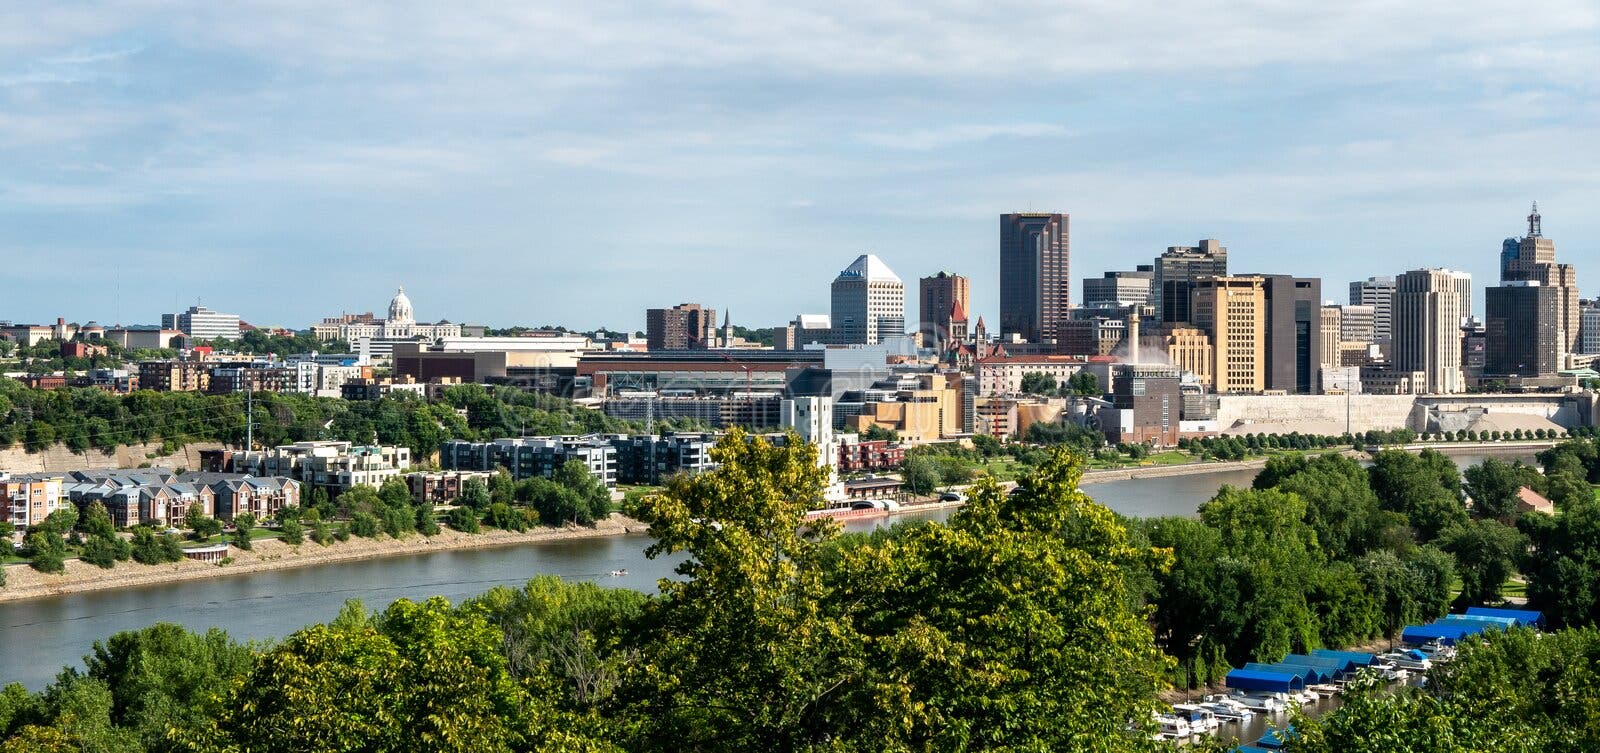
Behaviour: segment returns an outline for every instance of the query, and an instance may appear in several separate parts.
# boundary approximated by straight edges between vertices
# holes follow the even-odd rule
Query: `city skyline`
[[[376,9],[342,8],[306,25],[296,9],[104,6],[90,13],[27,3],[9,8],[12,33],[0,38],[0,236],[14,287],[0,318],[143,323],[195,303],[239,312],[247,321],[302,326],[334,310],[375,308],[403,281],[437,318],[495,324],[544,323],[636,329],[639,309],[693,300],[736,312],[741,325],[767,327],[826,304],[826,285],[842,262],[868,251],[912,278],[942,269],[972,276],[974,315],[998,322],[992,217],[1008,211],[1060,211],[1074,216],[1073,283],[1198,238],[1218,238],[1232,249],[1234,269],[1283,272],[1337,283],[1443,265],[1493,280],[1498,240],[1518,234],[1528,201],[1540,200],[1547,230],[1580,265],[1600,236],[1595,206],[1600,144],[1593,94],[1600,68],[1600,12],[1581,3],[1509,11],[1490,5],[1370,9],[1329,18],[1321,9],[1173,9],[1163,5],[1013,7],[1062,44],[1019,48],[986,12],[917,13],[912,6],[795,9],[748,6],[681,10],[480,6],[418,9],[394,17]],[[290,300],[222,300],[242,261],[308,267]],[[622,207],[631,219],[598,232],[581,218]]]

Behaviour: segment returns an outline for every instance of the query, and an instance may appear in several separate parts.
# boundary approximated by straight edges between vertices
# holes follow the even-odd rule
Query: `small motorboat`
[[[1254,717],[1255,713],[1241,704],[1236,705],[1219,702],[1208,702],[1200,705],[1212,712],[1216,718],[1225,722],[1241,722]]]
[[[1193,733],[1198,735],[1212,732],[1218,729],[1220,723],[1215,713],[1204,706],[1192,704],[1178,704],[1173,707],[1174,715],[1188,722]]]
[[[624,569],[611,570],[609,574],[612,577],[622,577],[628,575],[628,571]]]

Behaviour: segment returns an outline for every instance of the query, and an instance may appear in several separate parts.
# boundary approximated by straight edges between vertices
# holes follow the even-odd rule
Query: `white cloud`
[[[889,148],[923,151],[943,148],[956,145],[1002,138],[1025,138],[1062,137],[1070,134],[1065,127],[1048,123],[1017,123],[1013,124],[974,125],[954,125],[928,129],[919,129],[905,133],[872,133],[861,135],[860,140],[871,145]]]

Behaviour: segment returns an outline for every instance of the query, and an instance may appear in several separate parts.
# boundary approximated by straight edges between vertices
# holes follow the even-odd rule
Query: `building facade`
[[[1138,265],[1134,271],[1106,271],[1101,278],[1083,277],[1083,295],[1081,305],[1086,308],[1111,307],[1125,307],[1137,305],[1156,306],[1155,298],[1152,294],[1154,278],[1154,265]]]
[[[1204,277],[1227,276],[1227,249],[1214,239],[1204,239],[1195,246],[1171,246],[1155,260],[1152,284],[1157,310],[1157,321],[1164,323],[1182,323],[1192,321],[1191,295],[1197,281]]]
[[[447,470],[496,471],[504,469],[516,480],[538,477],[550,478],[568,462],[577,461],[609,489],[617,485],[617,450],[609,438],[598,435],[578,436],[506,438],[486,442],[454,440],[443,443],[440,450],[440,466]]]
[[[1505,377],[1554,378],[1561,369],[1562,335],[1560,317],[1562,292],[1559,288],[1543,285],[1536,281],[1508,281],[1499,286],[1486,288],[1485,334],[1483,374],[1485,378]]]
[[[1385,277],[1379,276],[1349,283],[1349,304],[1360,306],[1371,306],[1373,310],[1373,341],[1387,343],[1393,338],[1393,317],[1396,282],[1395,277]]]
[[[219,338],[237,340],[240,336],[240,319],[238,315],[219,312],[198,305],[190,307],[186,312],[162,315],[162,329],[180,331],[188,337],[198,340],[211,340]]]
[[[1266,389],[1291,394],[1313,394],[1318,391],[1319,351],[1321,340],[1321,292],[1319,278],[1302,278],[1283,275],[1259,275],[1263,281],[1266,309],[1266,349],[1265,353]]]
[[[967,337],[967,313],[970,309],[970,282],[967,277],[941,271],[937,275],[921,278],[919,282],[919,331],[923,346],[942,352],[948,349],[952,343],[964,342]]]
[[[1582,302],[1580,309],[1580,335],[1576,352],[1584,354],[1600,354],[1600,299],[1590,299]]]
[[[1396,278],[1393,308],[1391,363],[1395,372],[1405,374],[1422,373],[1422,391],[1434,394],[1448,394],[1464,391],[1465,387],[1461,364],[1461,280],[1471,280],[1467,273],[1441,269],[1423,269],[1406,272]],[[1368,392],[1378,392],[1364,370],[1362,380]]]
[[[686,303],[668,308],[653,308],[646,311],[646,336],[647,348],[653,351],[707,349],[716,341],[716,310],[693,303]]]
[[[1193,290],[1190,305],[1195,326],[1206,332],[1212,344],[1214,376],[1210,385],[1216,393],[1253,393],[1267,390],[1267,320],[1266,280],[1258,276],[1201,277]]]
[[[446,321],[430,324],[417,322],[411,301],[401,285],[389,303],[387,319],[378,319],[370,313],[327,318],[311,327],[314,336],[323,341],[342,340],[352,343],[363,339],[373,342],[391,344],[397,342],[462,337],[462,326]]]
[[[1000,216],[1000,326],[1002,339],[1017,337],[1026,342],[1039,343],[1056,341],[1060,324],[1070,316],[1070,234],[1069,215],[1062,213],[1013,213]]]
[[[1342,314],[1342,307],[1331,304],[1326,304],[1321,307],[1321,333],[1318,352],[1318,369],[1325,369],[1340,366],[1340,352],[1343,331]]]
[[[882,260],[871,254],[863,254],[837,276],[831,286],[831,342],[838,344],[876,344],[889,337],[905,335],[906,325],[904,283]]]
[[[1501,262],[1501,278],[1503,282],[1534,282],[1554,292],[1540,293],[1540,297],[1555,296],[1556,308],[1553,314],[1555,328],[1558,332],[1558,359],[1567,353],[1576,352],[1581,328],[1581,303],[1578,293],[1575,268],[1571,265],[1557,263],[1554,241],[1542,235],[1542,218],[1535,202],[1527,219],[1528,227],[1527,234],[1519,239],[1507,239],[1502,247]]]

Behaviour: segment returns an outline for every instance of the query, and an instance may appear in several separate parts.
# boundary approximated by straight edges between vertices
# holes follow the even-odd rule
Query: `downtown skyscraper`
[[[1015,334],[1024,341],[1038,343],[1059,341],[1063,322],[1070,318],[1069,235],[1069,215],[1061,213],[1015,213],[1000,215],[1000,327],[1003,340]]]

